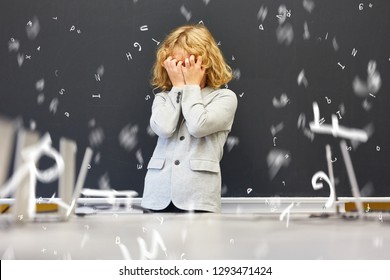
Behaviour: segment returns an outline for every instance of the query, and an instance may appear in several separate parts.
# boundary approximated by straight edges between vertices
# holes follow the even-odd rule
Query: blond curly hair
[[[156,60],[153,67],[153,76],[151,82],[152,86],[166,91],[172,89],[172,84],[166,71],[162,63],[171,55],[174,48],[181,48],[189,54],[202,57],[202,65],[206,70],[206,85],[214,88],[218,88],[227,83],[232,79],[232,70],[226,63],[222,53],[209,30],[202,24],[197,24],[193,25],[187,25],[176,28],[169,34],[167,36],[164,41],[157,50],[156,55]]]

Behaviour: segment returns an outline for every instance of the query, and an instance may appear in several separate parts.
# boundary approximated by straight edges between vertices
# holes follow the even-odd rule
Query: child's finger
[[[171,60],[171,56],[169,56],[169,57],[165,59],[162,63],[162,66],[165,68],[167,68],[168,65],[170,60]]]
[[[202,58],[203,57],[199,56],[197,58],[196,64],[201,67],[202,63]]]
[[[193,66],[195,65],[195,56],[193,55],[191,55],[189,59],[190,65]]]
[[[172,66],[173,57],[171,56],[169,56],[163,63],[164,68],[171,68]]]
[[[186,58],[185,61],[185,67],[189,67],[190,66],[190,62],[188,58]]]
[[[177,61],[177,59],[171,59],[173,60],[169,60],[171,61],[169,62],[171,67],[176,67]]]

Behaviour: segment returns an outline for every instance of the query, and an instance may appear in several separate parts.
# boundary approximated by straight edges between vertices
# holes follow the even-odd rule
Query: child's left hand
[[[205,74],[205,69],[202,65],[202,56],[198,56],[195,62],[195,57],[196,56],[192,55],[190,57],[185,59],[184,65],[182,65],[182,71],[186,85],[201,85],[201,83]]]

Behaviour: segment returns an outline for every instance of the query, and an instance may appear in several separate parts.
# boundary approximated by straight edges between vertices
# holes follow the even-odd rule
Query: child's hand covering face
[[[197,56],[196,61],[194,55],[189,56],[191,57],[185,59],[184,66],[182,65],[181,67],[185,82],[186,85],[201,85],[204,80],[205,73],[205,69],[202,65],[202,58],[201,56]]]
[[[185,82],[182,71],[182,66],[183,62],[169,56],[164,62],[164,67],[166,70],[168,74],[170,80],[173,86],[177,87],[181,87],[185,85]]]
[[[180,48],[174,48],[172,52],[172,56],[169,56],[164,62],[164,67],[166,70],[173,86],[179,87],[185,85],[198,85],[204,88],[205,84],[205,70],[202,66],[202,56],[197,56],[195,61],[195,55],[190,55],[184,50]]]

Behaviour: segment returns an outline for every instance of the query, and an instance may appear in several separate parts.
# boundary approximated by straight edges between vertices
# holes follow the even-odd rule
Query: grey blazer
[[[187,85],[182,88],[174,87],[168,92],[157,93],[153,102],[150,123],[152,130],[159,136],[156,147],[148,165],[148,169],[145,179],[144,191],[141,205],[146,208],[156,210],[164,209],[172,201],[176,207],[186,210],[201,210],[213,212],[220,212],[221,196],[221,180],[220,163],[223,153],[223,148],[232,125],[237,106],[237,98],[234,92],[228,89],[215,89],[208,87],[202,89],[195,85]]]

